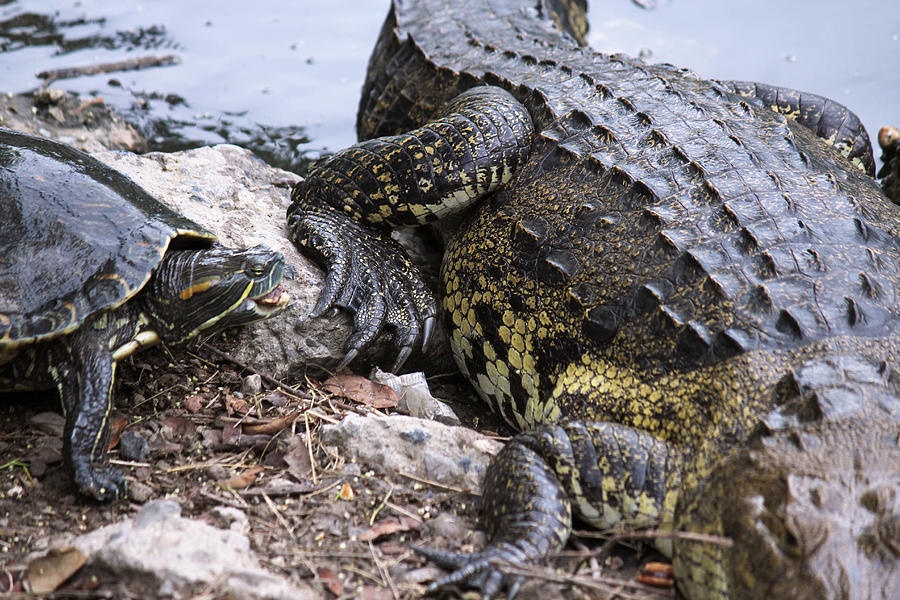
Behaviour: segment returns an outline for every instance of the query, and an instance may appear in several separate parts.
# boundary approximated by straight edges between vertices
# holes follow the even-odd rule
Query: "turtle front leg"
[[[475,87],[452,99],[439,118],[406,134],[369,140],[340,151],[316,166],[293,190],[287,216],[292,241],[327,271],[325,286],[311,316],[318,317],[335,305],[354,313],[356,330],[347,342],[345,365],[373,340],[385,325],[393,327],[399,352],[393,369],[398,370],[418,342],[425,345],[437,314],[437,303],[401,247],[390,238],[390,229],[427,224],[464,208],[510,181],[530,154],[534,128],[526,108],[500,87]]]
[[[116,364],[110,353],[103,348],[78,346],[77,339],[82,337],[76,334],[75,339],[66,347],[68,359],[57,363],[54,368],[54,374],[61,397],[66,420],[63,441],[63,455],[66,467],[76,484],[80,492],[101,501],[117,500],[126,494],[126,484],[123,474],[116,468],[104,463],[109,437],[108,417],[111,407],[111,395]]]

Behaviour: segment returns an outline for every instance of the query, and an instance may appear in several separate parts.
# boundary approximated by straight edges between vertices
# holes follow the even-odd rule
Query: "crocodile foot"
[[[417,546],[411,546],[412,550],[444,568],[452,571],[450,574],[432,583],[426,590],[426,594],[432,594],[444,588],[456,585],[462,585],[476,589],[481,593],[484,600],[488,600],[498,594],[502,589],[507,588],[507,598],[511,600],[516,596],[524,578],[520,576],[507,574],[502,571],[503,564],[521,564],[528,561],[522,551],[511,544],[493,545],[481,552],[472,554],[453,552],[441,552]]]
[[[530,445],[535,445],[528,433],[515,438],[496,455],[486,471],[483,489],[483,522],[491,542],[480,552],[471,554],[436,551],[413,547],[416,552],[453,571],[428,587],[428,594],[448,586],[461,584],[479,589],[485,598],[492,598],[504,587],[508,588],[508,598],[512,598],[518,590],[522,577],[504,572],[504,566],[520,567],[539,561],[552,551],[565,545],[571,526],[571,506],[562,485],[547,462]]]
[[[419,342],[425,348],[432,332],[437,312],[437,303],[404,251],[387,233],[378,232],[357,223],[348,217],[328,207],[301,209],[295,207],[290,214],[289,223],[292,239],[327,271],[324,287],[310,316],[315,319],[333,307],[344,308],[354,314],[355,330],[344,345],[346,354],[339,369],[348,364],[387,326],[393,328],[395,342],[399,350],[392,371],[399,370]]]

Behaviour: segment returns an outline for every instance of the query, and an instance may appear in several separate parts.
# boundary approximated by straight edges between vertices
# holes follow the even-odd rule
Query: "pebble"
[[[149,445],[145,437],[138,433],[133,431],[126,431],[120,436],[119,445],[120,456],[126,460],[137,461],[141,461],[145,459],[149,451]]]
[[[254,395],[260,393],[262,390],[262,377],[258,374],[252,374],[245,377],[242,382],[241,390],[244,395]]]

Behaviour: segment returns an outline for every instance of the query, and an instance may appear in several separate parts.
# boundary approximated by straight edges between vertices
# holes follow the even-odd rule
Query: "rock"
[[[129,481],[127,489],[128,497],[129,500],[138,504],[143,504],[149,500],[155,491],[150,486],[139,481]]]
[[[140,152],[147,149],[146,141],[115,111],[98,98],[86,98],[55,88],[50,88],[36,95],[30,94],[13,95],[0,92],[0,126],[55,139],[88,152],[95,152],[110,149]]]
[[[323,443],[337,447],[341,454],[373,468],[388,472],[408,474],[449,486],[474,491],[479,491],[485,470],[492,456],[502,447],[503,443],[466,428],[445,425],[434,421],[404,416],[383,417],[371,415],[348,414],[340,423],[323,427],[320,438]]]
[[[65,425],[65,417],[59,413],[46,411],[39,413],[29,418],[29,424],[38,430],[51,436],[58,437],[62,437]]]
[[[189,597],[201,591],[206,595],[246,600],[264,599],[279,600],[317,598],[317,594],[310,588],[299,588],[283,578],[261,568],[246,536],[240,530],[242,526],[230,527],[237,519],[227,520],[227,529],[217,528],[201,521],[182,517],[180,507],[173,499],[150,501],[132,518],[96,530],[75,539],[72,545],[88,556],[88,565],[118,573],[128,573],[159,590],[168,590],[173,597]]]
[[[345,341],[352,331],[352,319],[343,312],[316,319],[306,318],[317,300],[323,281],[323,273],[298,252],[288,238],[285,217],[292,185],[299,180],[299,176],[267,165],[249,151],[232,145],[225,144],[173,153],[152,153],[141,155],[119,152],[102,152],[94,156],[128,175],[149,192],[167,205],[215,233],[224,245],[242,247],[264,244],[285,254],[287,267],[284,285],[292,298],[291,306],[280,316],[239,330],[235,358],[279,379],[301,378],[310,367],[334,368],[343,357]],[[357,364],[388,364],[394,357],[386,338],[376,340]],[[449,344],[436,339],[430,346],[446,349]]]
[[[134,461],[141,461],[145,459],[149,451],[149,444],[144,436],[139,433],[132,431],[126,431],[120,436],[119,443],[119,448],[120,454],[123,459]]]
[[[252,396],[261,392],[262,388],[262,380],[260,374],[252,374],[247,376],[242,380],[241,391],[244,395]]]
[[[449,405],[433,397],[429,389],[424,372],[419,371],[398,376],[384,371],[376,367],[370,377],[373,381],[388,386],[396,392],[400,398],[398,409],[401,413],[420,418],[435,420],[448,425],[460,425],[461,421]]]

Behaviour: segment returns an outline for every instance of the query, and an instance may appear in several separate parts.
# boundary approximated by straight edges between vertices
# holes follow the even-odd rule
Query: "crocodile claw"
[[[418,270],[410,261],[401,246],[387,234],[360,225],[347,216],[327,207],[304,210],[294,209],[289,218],[291,235],[296,244],[327,272],[323,289],[310,317],[320,317],[333,307],[345,309],[354,314],[354,331],[345,343],[345,356],[340,365],[344,367],[359,355],[385,327],[393,329],[395,342],[399,349],[392,370],[399,370],[418,344],[423,350],[433,329],[438,307],[435,299],[422,280]]]
[[[450,574],[432,583],[426,590],[426,594],[432,594],[444,588],[455,585],[463,585],[479,590],[484,600],[495,597],[505,587],[507,591],[507,599],[512,600],[517,594],[524,578],[517,575],[509,575],[502,572],[497,563],[502,562],[519,562],[521,558],[514,548],[501,546],[490,547],[480,553],[470,554],[454,552],[443,552],[417,546],[410,546],[413,551],[431,560],[443,568],[454,570]]]

